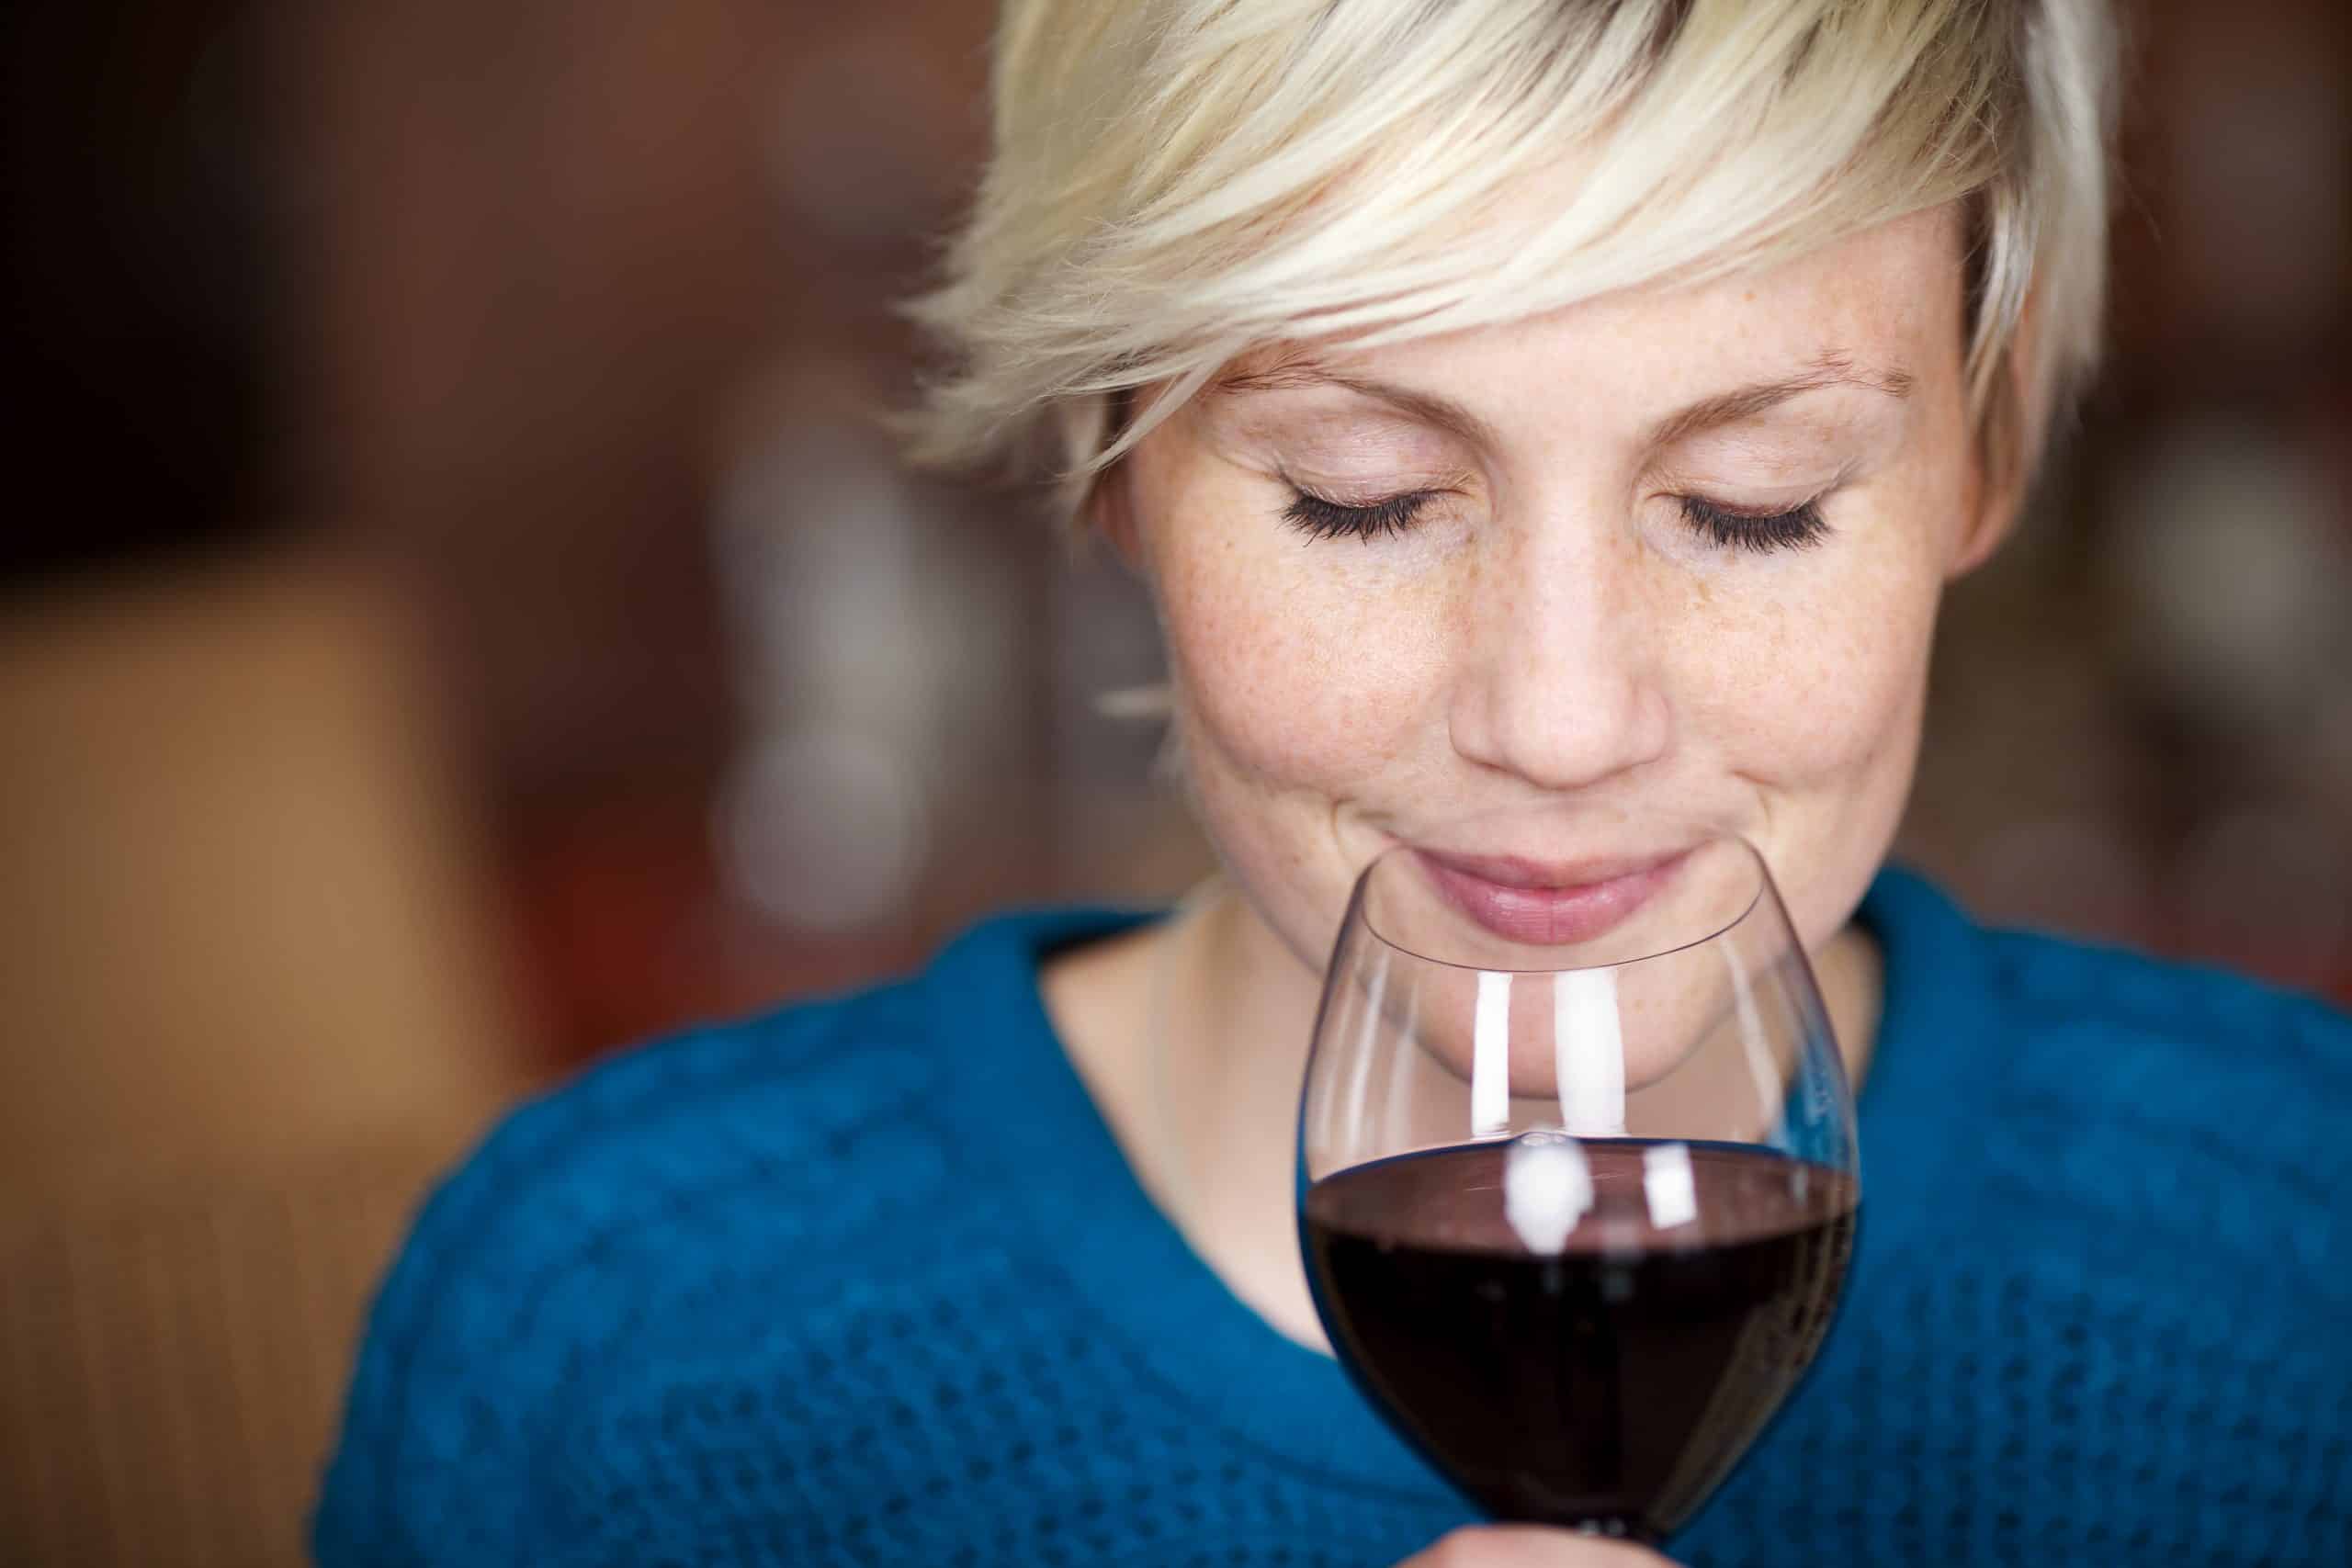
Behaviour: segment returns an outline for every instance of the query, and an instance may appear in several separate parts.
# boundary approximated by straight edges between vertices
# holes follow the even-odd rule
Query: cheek
[[[1351,802],[1380,791],[1423,730],[1443,671],[1431,628],[1443,611],[1364,577],[1365,560],[1345,556],[1353,541],[1306,541],[1261,513],[1263,502],[1193,491],[1182,515],[1161,514],[1145,546],[1175,687],[1187,778],[1201,823],[1248,899],[1302,963],[1317,971],[1333,938],[1359,857],[1348,845],[1340,819]]]
[[[1865,788],[1873,771],[1892,765],[1907,776],[1942,581],[1933,530],[1919,514],[1895,513],[1854,526],[1851,536],[1828,543],[1817,558],[1772,563],[1787,574],[1787,592],[1724,595],[1716,606],[1720,623],[1710,636],[1681,638],[1674,659],[1684,719],[1702,726],[1734,770],[1785,792]]]
[[[1909,517],[1883,522],[1889,537],[1874,548],[1856,540],[1844,557],[1811,575],[1804,591],[1755,611],[1748,631],[1712,681],[1693,676],[1690,684],[1708,693],[1705,713],[1685,715],[1708,732],[1717,751],[1713,762],[1758,790],[1767,813],[1763,843],[1805,944],[1817,949],[1847,921],[1882,862],[1900,823],[1917,758],[1933,630],[1943,581],[1937,554]]]
[[[1442,675],[1434,632],[1443,610],[1434,595],[1376,568],[1350,540],[1311,542],[1291,537],[1280,521],[1256,515],[1246,501],[1210,495],[1165,525],[1152,554],[1160,612],[1185,720],[1187,744],[1208,761],[1267,788],[1334,795],[1381,772],[1407,750]]]
[[[1910,740],[1923,688],[1936,586],[1933,578],[1872,585],[1874,590],[1796,606],[1781,605],[1759,614],[1738,656],[1682,684],[1706,693],[1709,726],[1738,771],[1766,784],[1794,790],[1834,786]]]

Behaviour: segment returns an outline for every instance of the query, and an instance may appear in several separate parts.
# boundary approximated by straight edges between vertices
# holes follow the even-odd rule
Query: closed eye
[[[1294,485],[1294,500],[1282,514],[1311,537],[1319,539],[1350,536],[1369,540],[1380,536],[1403,533],[1437,491],[1429,490],[1408,491],[1361,505],[1348,505],[1317,495]]]
[[[1674,498],[1690,525],[1714,545],[1762,553],[1806,548],[1819,544],[1830,533],[1817,497],[1795,508],[1775,513],[1751,513],[1693,495]],[[1313,538],[1351,537],[1367,540],[1405,533],[1437,491],[1424,490],[1406,492],[1362,504],[1340,503],[1294,485],[1294,499],[1282,515]]]
[[[1810,547],[1818,544],[1831,532],[1820,511],[1820,496],[1785,512],[1764,513],[1746,512],[1699,497],[1687,495],[1675,498],[1690,525],[1716,545],[1763,553]]]

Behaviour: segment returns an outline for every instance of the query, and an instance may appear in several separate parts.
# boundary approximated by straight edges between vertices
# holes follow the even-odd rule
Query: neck
[[[1294,1213],[1297,1106],[1321,982],[1226,884],[1197,906],[1188,927],[1170,930],[1162,955],[1169,1001],[1159,1047],[1165,1054],[1166,1114],[1176,1222],[1193,1247],[1238,1296],[1286,1337],[1317,1348],[1326,1347],[1301,1264]]]

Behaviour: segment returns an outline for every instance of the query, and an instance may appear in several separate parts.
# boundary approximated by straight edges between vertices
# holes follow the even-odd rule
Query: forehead
[[[1564,400],[1627,396],[1644,402],[1709,395],[1728,386],[1784,377],[1831,361],[1917,383],[1958,385],[1963,364],[1963,272],[1960,223],[1949,205],[1887,222],[1764,268],[1693,284],[1631,288],[1500,325],[1368,347],[1329,343],[1278,345],[1244,357],[1234,368],[1244,377],[1265,375],[1299,357],[1385,380],[1431,389],[1483,408],[1555,407]]]

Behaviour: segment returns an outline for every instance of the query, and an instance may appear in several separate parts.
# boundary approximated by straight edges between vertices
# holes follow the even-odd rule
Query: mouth
[[[1565,946],[1590,942],[1620,927],[1662,890],[1686,861],[1690,851],[1637,859],[1595,860],[1555,865],[1515,857],[1465,857],[1417,849],[1413,852],[1447,904],[1480,927],[1512,942],[1540,946]]]

